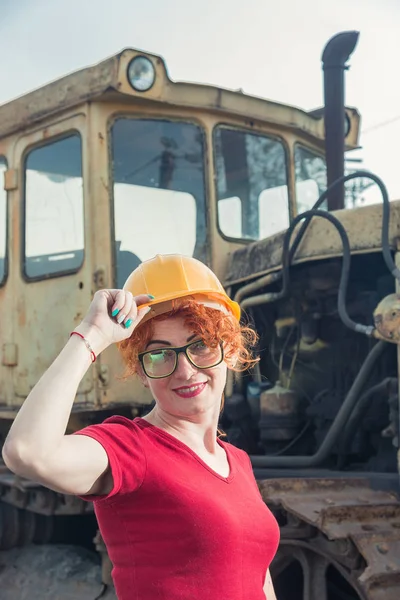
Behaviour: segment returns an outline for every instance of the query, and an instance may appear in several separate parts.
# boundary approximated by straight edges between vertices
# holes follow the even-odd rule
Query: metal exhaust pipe
[[[329,40],[324,49],[322,57],[324,76],[324,101],[325,141],[327,168],[327,182],[329,186],[344,175],[344,156],[345,152],[346,122],[344,84],[344,72],[349,68],[345,65],[354,50],[358,40],[359,32],[355,31],[340,32]],[[328,210],[332,211],[344,208],[345,189],[343,184],[335,190],[328,196]]]

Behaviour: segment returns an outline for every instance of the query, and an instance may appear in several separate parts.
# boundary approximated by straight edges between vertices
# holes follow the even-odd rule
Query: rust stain
[[[18,323],[19,327],[24,327],[26,324],[26,317],[25,304],[23,301],[19,301],[17,305]]]

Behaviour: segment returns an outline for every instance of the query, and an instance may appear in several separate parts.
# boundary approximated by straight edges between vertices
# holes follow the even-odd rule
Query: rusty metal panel
[[[0,106],[0,138],[17,131],[23,130],[33,123],[41,119],[47,118],[62,111],[77,105],[101,94],[110,88],[115,88],[117,83],[118,63],[118,55],[96,65],[71,74],[12,101]]]
[[[226,281],[227,285],[253,278],[281,268],[284,231],[265,239],[248,245],[236,251],[231,255],[227,270]],[[381,251],[382,219],[382,204],[337,211],[333,213],[344,226],[348,235],[352,253],[361,253]],[[334,226],[322,219],[313,218],[296,253],[293,264],[314,260],[342,256],[342,246],[340,237]],[[392,247],[396,248],[398,239],[400,235],[400,200],[390,203],[391,215],[389,233],[389,241]],[[300,224],[295,231],[299,230]]]
[[[1,361],[4,366],[8,366],[12,367],[18,365],[18,348],[16,344],[12,343],[4,343],[2,349],[2,357]]]

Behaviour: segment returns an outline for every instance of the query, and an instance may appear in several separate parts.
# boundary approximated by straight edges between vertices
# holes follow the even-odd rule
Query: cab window
[[[282,142],[274,138],[221,126],[216,127],[214,131],[214,155],[215,159],[218,217],[219,229],[225,237],[247,240],[257,240],[262,239],[287,228],[289,224],[289,210],[287,176],[286,153]]]
[[[25,165],[25,241],[24,270],[26,277],[30,279],[43,278],[75,272],[82,266],[84,254],[84,216],[81,137],[77,134],[73,134],[66,137],[31,150],[26,156]]]
[[[182,253],[208,263],[205,194],[204,155],[203,132],[197,125],[185,122],[146,119],[118,118],[112,126],[112,154],[114,202],[115,276],[117,288],[122,287],[130,273],[142,262],[160,253]]]

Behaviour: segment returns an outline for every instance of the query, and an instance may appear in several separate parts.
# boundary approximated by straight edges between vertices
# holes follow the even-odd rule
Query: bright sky
[[[74,70],[93,64],[126,47],[137,47],[163,56],[172,79],[208,83],[234,89],[242,88],[245,92],[308,109],[323,105],[320,57],[326,41],[337,32],[352,29],[360,30],[360,40],[350,63],[351,68],[347,75],[346,103],[359,109],[363,117],[361,142],[364,165],[385,180],[390,196],[400,198],[400,155],[396,142],[400,135],[400,83],[398,64],[400,57],[400,2],[396,0],[232,0],[112,0],[0,0],[1,19],[0,24],[0,103]]]

